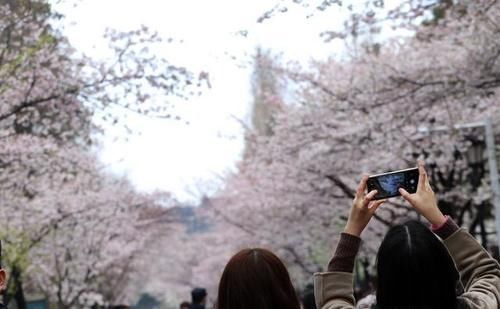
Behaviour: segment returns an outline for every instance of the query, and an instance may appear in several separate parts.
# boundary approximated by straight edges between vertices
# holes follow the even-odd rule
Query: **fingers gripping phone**
[[[367,188],[368,192],[374,190],[378,191],[374,198],[375,200],[388,198],[398,196],[400,195],[399,188],[403,188],[410,193],[415,193],[417,189],[418,184],[419,174],[418,168],[410,168],[407,169],[396,171],[369,176],[367,183]]]

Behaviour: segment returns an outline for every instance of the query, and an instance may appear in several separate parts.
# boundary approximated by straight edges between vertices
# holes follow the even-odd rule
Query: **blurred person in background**
[[[190,309],[190,303],[186,301],[185,301],[181,303],[179,308],[182,309]]]
[[[427,177],[422,161],[418,161],[419,177],[417,192],[412,195],[400,188],[401,195],[417,212],[430,222],[431,230],[416,220],[392,227],[385,236],[377,255],[377,277],[376,308],[421,308],[432,309],[451,308],[492,309],[500,307],[500,266],[477,241],[464,229],[460,229],[450,217],[445,217],[438,208],[436,199]],[[356,308],[353,293],[353,273],[354,261],[361,242],[360,235],[378,208],[385,200],[371,201],[378,191],[374,190],[365,195],[367,176],[364,176],[359,184],[344,231],[337,246],[335,253],[328,266],[328,272],[315,274],[315,296],[318,307],[322,309],[345,309]],[[443,241],[438,240],[438,235]]]
[[[199,288],[197,288],[193,289],[191,293],[192,299],[192,303],[189,308],[190,309],[205,309],[206,303],[207,294],[206,289],[197,287]]]
[[[220,280],[217,299],[215,309],[300,309],[300,303],[294,288],[291,282],[289,274],[286,268],[279,258],[271,252],[265,249],[255,248],[242,250],[234,255],[227,264]]]

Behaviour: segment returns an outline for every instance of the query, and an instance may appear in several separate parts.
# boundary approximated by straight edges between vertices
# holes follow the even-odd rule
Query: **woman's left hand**
[[[382,200],[372,201],[373,197],[377,194],[377,190],[373,190],[365,195],[366,185],[369,176],[363,176],[358,186],[352,205],[349,215],[348,220],[343,232],[359,237],[374,214],[377,208],[387,200]]]

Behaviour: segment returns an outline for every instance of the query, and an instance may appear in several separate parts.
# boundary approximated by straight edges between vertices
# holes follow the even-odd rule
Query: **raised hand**
[[[438,207],[435,195],[429,183],[426,171],[425,170],[423,161],[419,160],[417,163],[419,171],[419,176],[418,185],[416,193],[412,194],[408,193],[405,189],[401,188],[399,190],[400,193],[405,200],[408,201],[415,210],[427,219],[431,224],[435,225],[439,225],[443,223],[446,219]]]
[[[365,195],[366,185],[368,176],[363,176],[358,186],[352,205],[349,215],[348,220],[344,229],[344,232],[359,237],[365,228],[379,206],[387,200],[380,200],[372,202],[373,197],[377,194],[377,190],[373,190]]]

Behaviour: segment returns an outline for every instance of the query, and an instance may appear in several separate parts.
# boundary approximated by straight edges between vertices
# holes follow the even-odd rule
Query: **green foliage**
[[[0,230],[0,239],[2,239],[2,267],[8,266],[7,267],[15,265],[22,270],[26,269],[29,264],[29,259],[27,254],[30,248],[31,241],[28,236],[24,232],[17,230],[7,228]]]
[[[20,66],[27,61],[36,57],[38,52],[47,47],[52,46],[57,43],[56,38],[52,35],[47,33],[43,33],[36,42],[32,45],[23,46],[17,53],[16,57],[10,62],[5,64],[3,68],[6,68],[8,72],[13,72]]]

